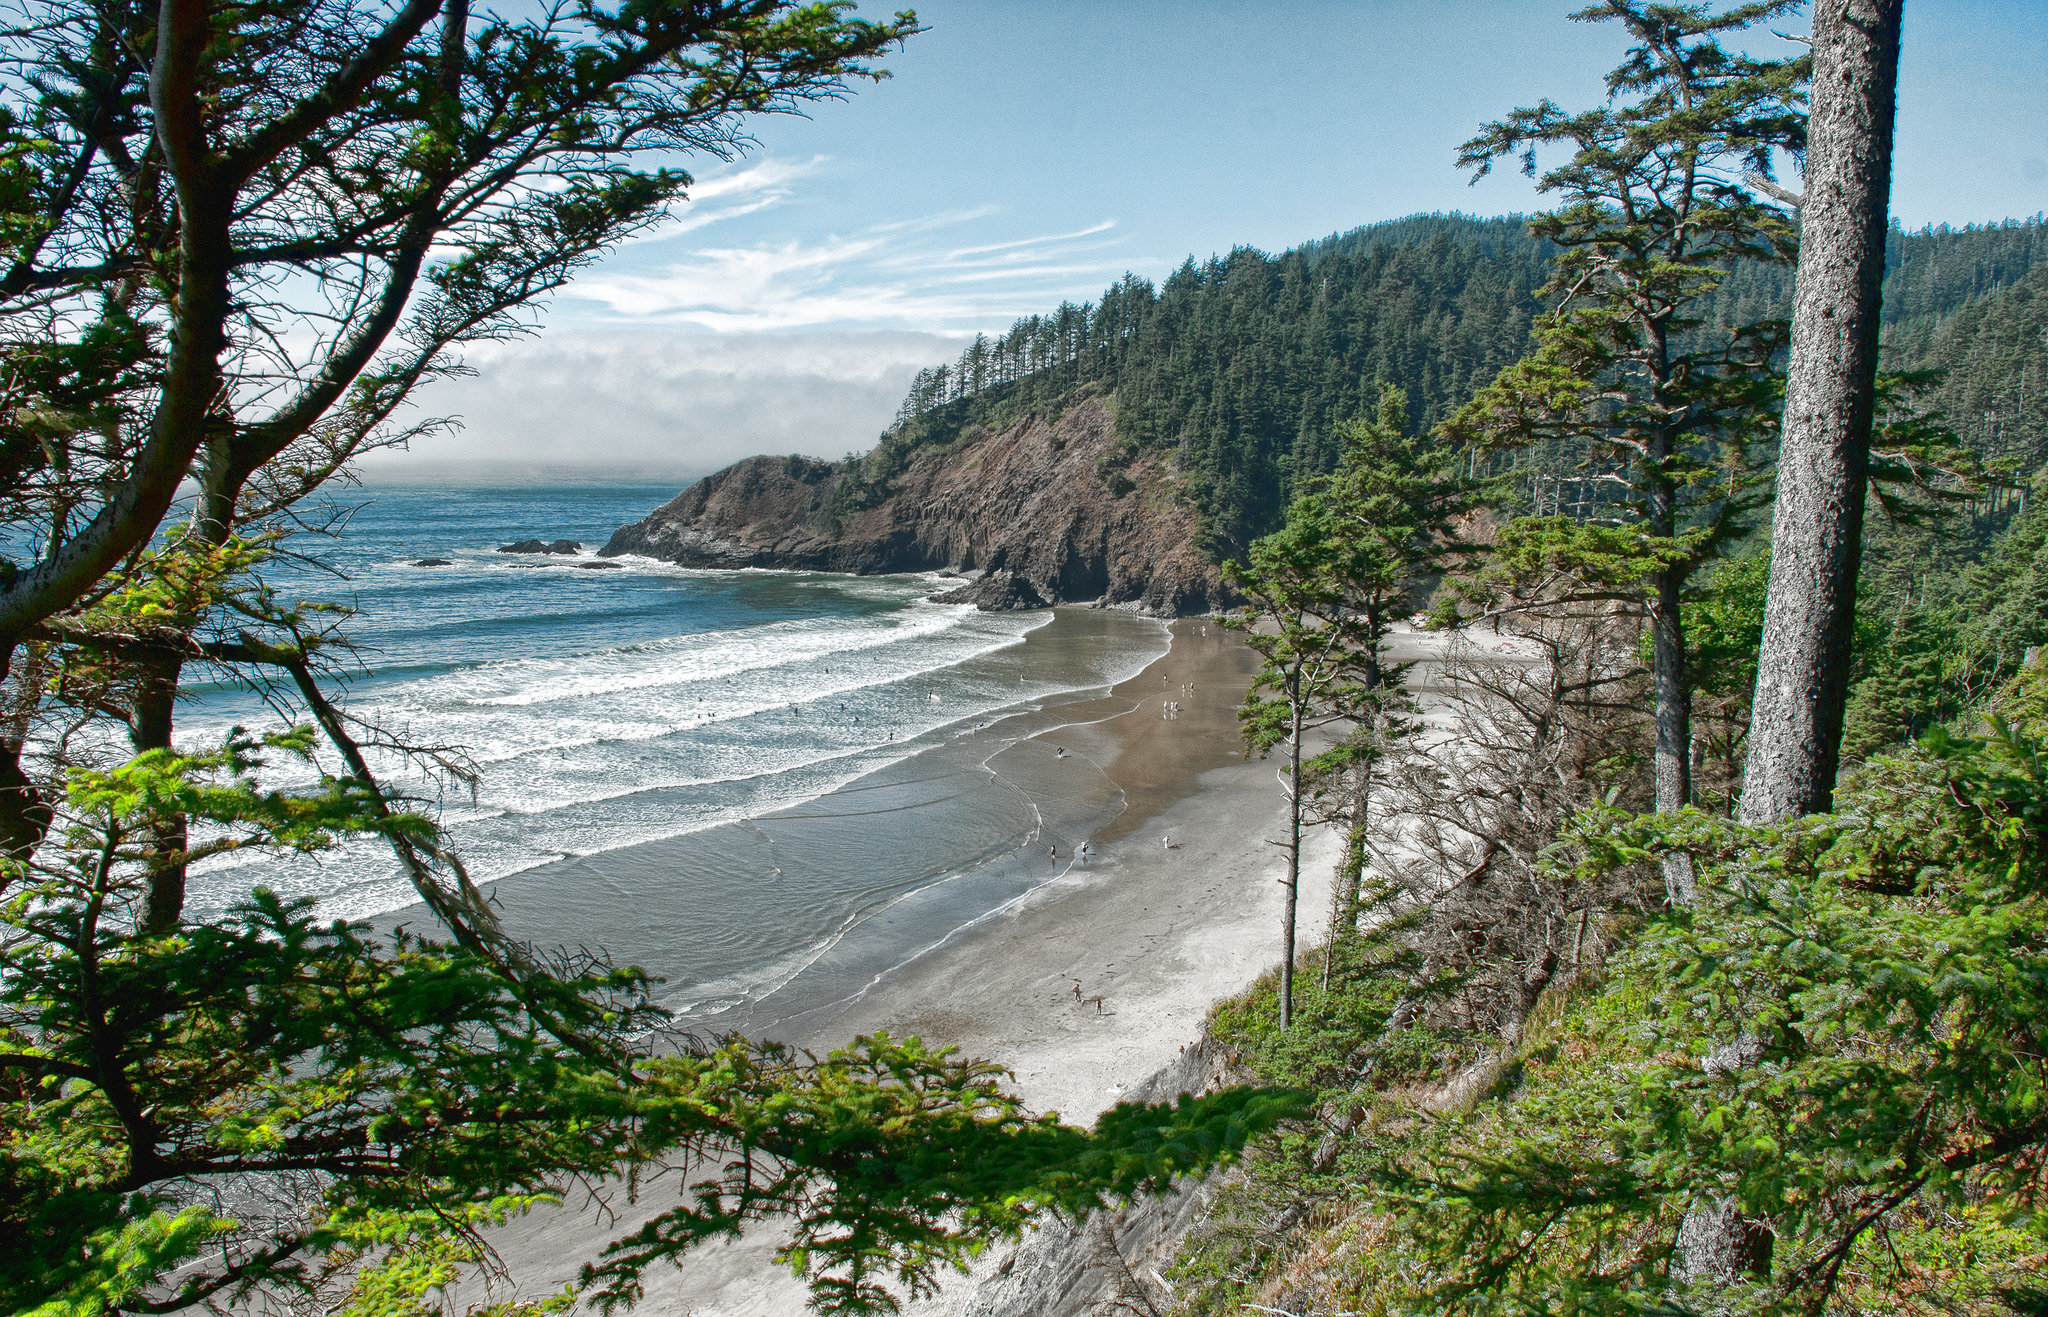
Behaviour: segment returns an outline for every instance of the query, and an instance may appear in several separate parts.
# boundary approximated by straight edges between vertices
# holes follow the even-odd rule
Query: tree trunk
[[[168,861],[164,857],[180,855],[188,848],[188,821],[183,815],[168,815],[158,821],[150,840],[152,859],[148,890],[138,924],[141,933],[165,937],[177,929],[186,895],[187,867],[182,861]],[[131,712],[130,740],[137,753],[170,748],[176,695],[183,662],[175,653],[166,653],[141,663],[141,684]]]
[[[1681,577],[1677,569],[1667,569],[1657,574],[1654,593],[1650,603],[1655,691],[1655,771],[1656,805],[1658,812],[1675,812],[1690,803],[1690,708],[1685,676],[1685,649],[1680,610]]]
[[[1355,932],[1359,915],[1369,831],[1370,776],[1374,761],[1368,760],[1354,793],[1346,835],[1346,853],[1338,875],[1339,880],[1335,903],[1336,917],[1332,935]]]
[[[41,843],[53,819],[52,809],[20,765],[28,720],[25,715],[9,719],[9,725],[0,730],[0,858],[26,860]],[[14,645],[0,644],[0,683],[8,677],[16,650]],[[0,894],[5,892],[7,883],[0,878]]]
[[[53,812],[32,781],[20,767],[21,744],[0,739],[0,857],[25,861],[40,844],[53,818]]]
[[[1873,412],[1902,0],[1818,0],[1813,15],[1813,71],[1808,155],[1767,602],[1741,807],[1742,822],[1760,824],[1830,808],[1844,714]]]
[[[1845,707],[1877,363],[1902,0],[1816,0],[1812,36],[1814,58],[1805,191],[1765,619],[1740,810],[1741,821],[1755,825],[1830,809]],[[1678,1236],[1678,1271],[1691,1278],[1731,1283],[1744,1271],[1768,1277],[1770,1261],[1768,1225],[1743,1216],[1733,1201],[1708,1198],[1689,1210]],[[1730,1070],[1754,1064],[1762,1050],[1747,1032],[1709,1061]]]
[[[1290,740],[1290,830],[1288,848],[1288,874],[1285,884],[1280,1000],[1280,1027],[1285,1030],[1291,1027],[1297,913],[1300,866],[1302,801],[1300,794],[1300,776],[1303,709],[1298,693],[1291,706],[1292,734]]]
[[[1690,744],[1690,702],[1685,669],[1685,646],[1680,599],[1686,569],[1670,565],[1655,574],[1648,604],[1651,630],[1655,712],[1654,779],[1657,812],[1676,812],[1691,803]],[[1695,882],[1691,857],[1680,851],[1666,854],[1661,865],[1669,899],[1676,905],[1689,905],[1694,898]],[[1657,477],[1652,487],[1650,534],[1667,539],[1676,534],[1676,492],[1668,478]],[[1660,465],[1670,454],[1668,436],[1652,451],[1652,461]]]

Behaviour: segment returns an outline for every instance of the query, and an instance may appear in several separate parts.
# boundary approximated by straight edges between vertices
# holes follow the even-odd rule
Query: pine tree
[[[1335,474],[1315,481],[1290,507],[1283,529],[1252,543],[1249,563],[1226,562],[1223,575],[1250,602],[1227,621],[1264,660],[1237,714],[1248,752],[1264,756],[1285,745],[1289,820],[1282,941],[1280,1027],[1291,1026],[1302,840],[1310,777],[1344,776],[1349,835],[1338,911],[1354,913],[1374,764],[1392,744],[1413,730],[1402,682],[1407,668],[1387,661],[1388,637],[1415,608],[1413,592],[1424,579],[1441,571],[1453,548],[1453,520],[1473,506],[1479,487],[1446,471],[1453,457],[1442,445],[1407,432],[1407,396],[1391,387],[1381,393],[1377,417],[1340,428],[1345,455]],[[1341,745],[1305,765],[1304,735],[1335,723],[1354,729]]]
[[[1758,200],[1741,176],[1770,173],[1773,152],[1803,144],[1803,118],[1796,107],[1805,61],[1761,61],[1725,50],[1719,38],[1795,8],[1788,0],[1763,0],[1719,13],[1617,0],[1576,17],[1620,21],[1636,44],[1608,78],[1609,104],[1571,115],[1547,101],[1491,125],[1464,146],[1459,162],[1483,174],[1502,158],[1518,158],[1533,177],[1540,148],[1566,145],[1570,160],[1540,175],[1542,189],[1563,194],[1564,206],[1532,220],[1531,231],[1560,248],[1548,293],[1556,308],[1537,329],[1537,349],[1485,388],[1444,427],[1447,435],[1485,448],[1564,449],[1603,490],[1595,517],[1636,527],[1658,564],[1646,581],[1657,705],[1657,805],[1663,811],[1688,804],[1690,729],[1680,597],[1688,578],[1747,526],[1746,516],[1768,495],[1764,462],[1775,433],[1777,390],[1770,362],[1787,340],[1784,321],[1768,320],[1708,334],[1700,305],[1739,260],[1784,261],[1792,255],[1794,234],[1787,216]],[[1671,875],[1675,893],[1690,894],[1682,866]]]

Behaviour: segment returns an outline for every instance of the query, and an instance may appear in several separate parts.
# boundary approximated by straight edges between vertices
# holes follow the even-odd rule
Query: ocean
[[[928,602],[938,578],[684,569],[640,559],[596,559],[609,533],[674,496],[673,484],[621,483],[528,488],[373,486],[337,498],[348,519],[339,538],[296,537],[289,546],[309,560],[276,563],[270,574],[280,596],[344,602],[357,611],[346,627],[359,647],[334,689],[353,714],[413,745],[463,757],[477,772],[474,793],[387,749],[376,767],[435,813],[513,932],[542,946],[599,949],[662,978],[661,998],[685,1018],[721,1028],[785,1013],[857,990],[882,970],[1066,868],[1077,845],[1122,810],[1122,792],[1096,769],[1032,734],[1122,711],[1103,697],[1168,649],[1164,624],[1111,609],[989,614]],[[316,900],[322,913],[384,925],[423,919],[387,850],[352,841],[313,857],[216,859],[194,873],[192,913],[217,912],[258,885]],[[180,717],[180,745],[216,743],[231,725],[277,726],[261,690],[195,681]],[[531,537],[582,541],[575,557],[501,554],[498,545]],[[282,761],[266,773],[276,786],[309,781],[315,769]]]

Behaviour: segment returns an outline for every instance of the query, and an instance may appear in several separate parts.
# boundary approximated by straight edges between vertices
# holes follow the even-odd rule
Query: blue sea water
[[[319,560],[273,571],[280,594],[348,603],[357,650],[336,688],[353,714],[411,744],[458,756],[476,771],[474,791],[389,748],[376,766],[438,814],[474,877],[503,893],[508,923],[540,942],[606,946],[663,974],[678,1005],[724,1007],[771,991],[871,919],[879,930],[904,900],[939,886],[962,895],[919,927],[972,917],[975,903],[1041,880],[1121,803],[1113,783],[1072,766],[1051,777],[1018,739],[1141,669],[1167,647],[1162,625],[1118,613],[987,613],[929,602],[933,578],[688,570],[643,559],[594,557],[611,532],[674,496],[672,484],[574,484],[551,487],[371,487],[342,496],[347,523],[338,538],[296,536],[290,547]],[[314,857],[215,860],[194,876],[194,913],[221,908],[261,883],[343,918],[391,917],[414,899],[386,850],[352,842]],[[202,744],[234,725],[276,725],[260,691],[197,681],[181,717],[181,743]],[[575,557],[500,554],[498,545],[530,537],[582,541]],[[279,786],[310,779],[315,768],[284,763],[270,769]]]

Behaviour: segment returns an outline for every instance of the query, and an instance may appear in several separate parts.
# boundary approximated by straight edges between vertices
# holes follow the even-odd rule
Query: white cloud
[[[1114,221],[1103,221],[1089,227],[1066,234],[1050,235],[956,249],[947,254],[951,259],[989,253],[1008,252],[1024,247],[1041,245],[1046,243],[1068,241],[1105,232],[1114,228]]]
[[[1065,297],[1089,297],[1132,264],[1113,219],[1046,233],[1003,233],[1000,206],[971,204],[874,223],[846,235],[809,231],[760,214],[792,200],[829,161],[823,155],[798,160],[767,158],[721,168],[700,179],[673,218],[635,240],[565,290],[547,315],[553,326],[536,338],[473,347],[466,355],[474,376],[436,382],[416,399],[418,416],[459,416],[462,428],[419,438],[410,452],[372,454],[364,474],[382,480],[546,470],[700,476],[751,454],[800,452],[829,457],[867,449],[893,417],[917,370],[955,358],[967,336],[978,330],[999,332],[1018,316],[1049,309]],[[715,245],[700,245],[709,226],[747,216]]]
[[[459,415],[462,429],[418,440],[410,452],[374,454],[364,462],[365,474],[378,479],[432,476],[451,466],[478,469],[536,467],[702,475],[753,453],[802,453],[830,457],[868,448],[892,418],[917,369],[957,356],[962,343],[954,336],[910,332],[734,334],[652,330],[633,333],[550,333],[544,337],[483,346],[467,354],[475,376],[436,383],[417,399],[423,415]]]
[[[1088,296],[1132,264],[1112,219],[1076,230],[982,243],[940,242],[947,232],[997,213],[994,207],[976,207],[874,225],[850,235],[772,238],[741,245],[702,247],[663,263],[647,262],[645,249],[578,280],[563,296],[584,323],[654,322],[692,325],[723,332],[768,332],[803,328],[897,326],[927,330],[1001,329],[1018,316],[1045,309],[1066,296]],[[723,197],[731,207],[770,204],[762,198],[783,195],[802,172],[768,162],[754,168],[761,177],[742,183],[738,174]]]
[[[688,198],[668,219],[632,239],[626,246],[636,246],[672,238],[723,221],[759,212],[788,200],[795,191],[795,184],[827,164],[827,157],[817,155],[803,162],[771,158],[727,168],[697,179],[688,190]]]

